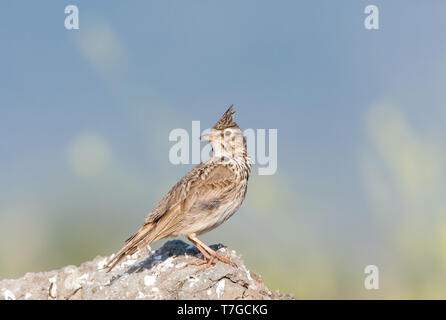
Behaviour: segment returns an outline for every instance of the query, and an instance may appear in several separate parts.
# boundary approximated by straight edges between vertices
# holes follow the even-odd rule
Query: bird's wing
[[[220,206],[220,203],[237,187],[236,182],[236,176],[233,171],[226,166],[220,164],[212,168],[206,176],[193,182],[189,190],[188,195],[183,204],[183,209],[186,214],[190,213],[205,212],[210,213]]]
[[[154,241],[172,235],[180,227],[185,215],[189,212],[195,210],[212,210],[214,205],[224,198],[235,186],[234,180],[235,176],[232,170],[220,164],[210,164],[206,162],[200,164],[192,170],[175,185],[157,206],[148,216],[139,231],[126,240],[126,244],[107,264],[109,271],[127,255],[135,253],[137,248],[141,248]]]
[[[221,164],[210,165],[205,162],[200,164],[192,170],[175,185],[153,211],[148,216],[145,223],[155,223],[168,213],[187,213],[193,206],[197,204],[197,200],[205,205],[207,203],[210,207],[214,203],[222,198],[235,187],[234,181],[236,176],[233,171],[227,167]]]

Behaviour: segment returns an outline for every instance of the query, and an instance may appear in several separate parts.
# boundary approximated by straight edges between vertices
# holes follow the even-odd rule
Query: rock
[[[97,256],[94,260],[83,263],[79,267],[71,266],[48,272],[28,273],[20,279],[0,281],[0,299],[131,299],[294,299],[293,295],[285,295],[278,292],[271,292],[266,286],[260,276],[248,270],[239,255],[234,251],[230,251],[220,244],[211,247],[219,253],[230,258],[237,264],[237,268],[218,261],[209,268],[194,265],[202,256],[195,247],[179,240],[173,240],[166,243],[151,255],[143,250],[125,259],[108,273],[103,268],[109,257],[103,257]]]

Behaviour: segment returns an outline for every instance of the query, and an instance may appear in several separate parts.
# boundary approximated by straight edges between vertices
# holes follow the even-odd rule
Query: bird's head
[[[233,120],[234,111],[232,111],[233,106],[232,104],[229,108],[211,129],[209,133],[200,137],[201,140],[209,141],[212,147],[215,156],[228,157],[234,158],[246,154],[246,141],[240,128]]]

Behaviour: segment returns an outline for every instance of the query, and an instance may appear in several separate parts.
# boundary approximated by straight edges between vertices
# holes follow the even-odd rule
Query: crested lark
[[[200,139],[209,141],[213,151],[213,157],[199,164],[181,179],[149,214],[141,228],[127,240],[125,245],[108,263],[106,267],[110,270],[123,258],[134,253],[138,250],[157,240],[168,237],[185,236],[193,243],[204,256],[204,260],[196,264],[206,264],[207,268],[217,259],[223,262],[235,265],[231,260],[218,254],[196,236],[205,233],[217,227],[233,215],[239,208],[245,197],[251,168],[247,152],[246,141],[241,130],[233,120],[232,105],[215,125],[208,134],[200,137]]]

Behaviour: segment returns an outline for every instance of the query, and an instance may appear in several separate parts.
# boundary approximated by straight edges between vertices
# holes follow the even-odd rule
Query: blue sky
[[[446,5],[439,1],[372,1],[380,9],[380,30],[366,30],[363,25],[365,7],[370,1],[8,1],[0,4],[0,229],[11,232],[3,234],[4,241],[10,236],[18,237],[13,218],[41,222],[41,233],[25,235],[25,242],[33,242],[43,234],[50,234],[39,249],[47,253],[63,251],[63,248],[49,250],[47,242],[54,241],[57,234],[70,231],[76,237],[71,222],[105,225],[101,234],[93,236],[99,244],[95,250],[114,251],[126,236],[137,228],[147,213],[173,183],[189,170],[190,166],[174,166],[168,162],[169,133],[174,128],[190,129],[192,120],[201,120],[202,128],[211,127],[230,104],[235,104],[236,120],[242,128],[274,128],[278,130],[278,173],[271,177],[253,176],[246,204],[228,227],[209,235],[209,241],[243,247],[248,258],[258,264],[261,272],[271,267],[241,234],[254,220],[259,231],[272,227],[273,239],[268,242],[271,248],[290,242],[296,252],[289,258],[297,269],[307,270],[298,261],[306,240],[311,244],[305,250],[317,252],[315,261],[328,261],[326,269],[339,270],[332,265],[343,265],[340,257],[363,257],[357,244],[374,249],[373,258],[399,270],[401,261],[395,262],[381,249],[395,246],[395,252],[405,252],[394,239],[396,218],[411,220],[408,205],[415,213],[428,210],[439,219],[445,185],[436,181],[443,177],[445,164],[442,152],[445,145],[446,97],[443,90],[446,83],[446,43],[443,40],[446,24],[442,16]],[[77,173],[69,159],[79,141],[95,141],[105,149],[98,156],[107,158],[103,171],[97,176],[85,177]],[[65,5],[74,4],[80,8],[80,30],[65,31]],[[93,252],[82,252],[75,257],[61,255],[61,258],[47,264],[35,258],[36,269],[79,262]],[[318,292],[302,292],[302,296],[337,296],[336,280],[332,286],[321,284]],[[1,275],[17,275],[12,270],[25,271],[26,263],[17,258]],[[427,190],[435,190],[435,200],[413,186],[422,183]],[[274,279],[274,273],[268,279],[279,286],[287,281]],[[115,232],[109,240],[97,240],[97,238]],[[391,200],[378,192],[397,195]],[[277,270],[288,270],[280,263],[274,266]],[[333,279],[340,279],[334,270]]]

